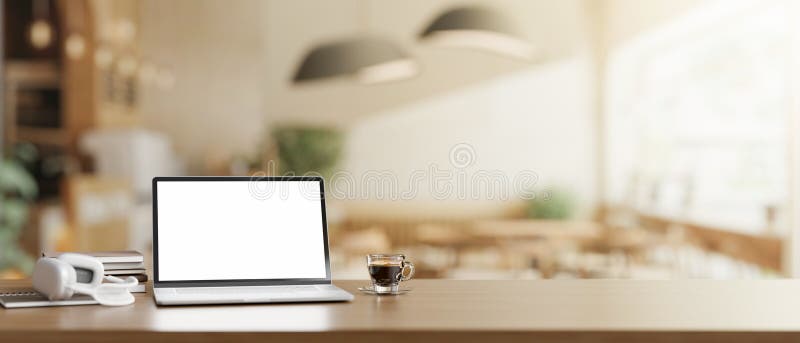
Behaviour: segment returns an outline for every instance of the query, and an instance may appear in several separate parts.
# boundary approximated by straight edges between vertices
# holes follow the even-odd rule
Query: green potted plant
[[[545,192],[542,192],[532,199],[527,202],[526,213],[529,218],[538,219],[551,219],[564,220],[572,218],[575,212],[576,202],[572,193],[562,189],[556,189]]]
[[[281,175],[293,174],[302,175],[309,173],[318,173],[325,177],[330,176],[342,154],[343,136],[337,129],[314,127],[291,127],[278,127],[272,130],[272,137],[277,148],[278,160],[278,170]]]
[[[38,188],[35,180],[22,163],[30,158],[35,158],[35,147],[18,146],[12,156],[3,158],[0,162],[0,272],[12,270],[27,274],[33,269],[33,259],[22,250],[19,245],[19,237],[28,220],[31,203],[35,200],[38,193]]]

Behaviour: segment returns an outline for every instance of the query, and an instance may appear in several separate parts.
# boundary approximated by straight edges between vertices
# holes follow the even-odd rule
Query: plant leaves
[[[310,173],[317,173],[326,176],[332,172],[341,155],[343,143],[342,133],[337,130],[325,128],[280,127],[272,131],[278,147],[280,172],[283,174],[292,173],[299,175]]]
[[[28,203],[20,199],[5,199],[2,204],[0,222],[0,229],[11,230],[13,234],[18,234],[26,223],[28,218],[29,208]]]
[[[5,158],[0,165],[0,192],[5,193],[15,192],[24,198],[31,200],[35,198],[38,192],[38,188],[35,180],[26,169],[16,162]]]
[[[574,197],[571,192],[557,189],[550,192],[551,193],[550,197],[545,199],[537,198],[530,200],[527,207],[526,212],[529,218],[540,219],[570,219],[574,214],[576,206],[576,202]]]
[[[19,234],[27,222],[29,209],[29,202],[34,200],[38,193],[38,188],[35,180],[25,168],[17,161],[8,158],[0,160],[0,270],[8,268],[15,268],[27,274],[32,270],[34,263],[32,258],[19,248],[18,241]]]

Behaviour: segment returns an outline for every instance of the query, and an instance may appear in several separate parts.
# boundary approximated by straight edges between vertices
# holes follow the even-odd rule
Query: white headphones
[[[109,306],[119,306],[132,304],[135,300],[128,288],[138,285],[138,280],[132,276],[124,280],[111,276],[104,276],[104,267],[99,260],[91,256],[72,253],[65,253],[55,258],[42,257],[37,261],[32,276],[34,289],[46,296],[51,300],[61,300],[71,298],[75,292],[91,296],[101,304]],[[112,283],[101,283],[104,279]]]

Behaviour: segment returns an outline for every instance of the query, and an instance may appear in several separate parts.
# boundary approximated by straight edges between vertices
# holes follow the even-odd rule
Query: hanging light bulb
[[[32,9],[34,19],[29,28],[28,37],[32,46],[37,49],[45,49],[52,43],[53,37],[53,29],[50,23],[46,20],[49,16],[49,7],[48,0],[34,0],[32,3],[33,8]]]
[[[106,69],[110,67],[113,61],[113,54],[109,48],[105,46],[101,46],[96,49],[94,56],[96,66],[101,69]]]
[[[46,20],[40,19],[36,19],[31,25],[29,31],[29,38],[31,43],[34,48],[39,49],[44,49],[48,47],[52,41],[53,31],[51,25]]]
[[[87,45],[87,41],[81,33],[81,28],[84,24],[84,12],[87,10],[83,1],[77,1],[75,11],[67,11],[71,13],[76,13],[73,15],[68,15],[65,19],[68,34],[64,42],[65,55],[66,55],[68,59],[77,60],[81,59],[86,53]]]
[[[73,33],[68,36],[65,42],[65,52],[68,58],[75,60],[82,58],[84,56],[86,48],[86,42],[82,35],[77,33]]]
[[[136,35],[136,27],[134,23],[130,20],[126,19],[121,19],[114,23],[112,34],[113,39],[116,43],[124,45],[131,43],[134,39]]]
[[[127,55],[123,55],[117,62],[116,67],[116,71],[121,75],[127,77],[133,76],[136,72],[138,67],[138,62],[133,56]]]

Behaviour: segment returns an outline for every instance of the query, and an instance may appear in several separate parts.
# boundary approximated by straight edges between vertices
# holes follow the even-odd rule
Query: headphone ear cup
[[[60,300],[72,298],[73,293],[72,286],[77,282],[77,278],[75,270],[71,265],[63,261],[53,258],[47,258],[45,257],[38,260],[34,268],[32,279],[34,289],[43,294],[50,300]]]

